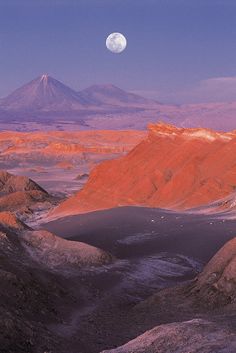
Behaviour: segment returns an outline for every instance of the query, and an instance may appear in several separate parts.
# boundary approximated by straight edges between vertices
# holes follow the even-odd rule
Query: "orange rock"
[[[160,123],[149,125],[149,136],[140,143],[124,157],[104,162],[94,168],[85,187],[76,195],[65,201],[54,210],[53,215],[61,215],[72,214],[127,205],[135,205],[157,207],[178,210],[182,210],[209,203],[224,197],[233,192],[236,184],[236,166],[235,162],[236,148],[236,132],[226,133],[220,133],[212,130],[197,128],[191,129],[177,128],[173,126]]]
[[[16,217],[13,213],[9,212],[0,212],[0,224],[8,228],[14,229],[17,230],[25,230],[30,228],[27,226]]]
[[[74,131],[76,132],[64,131],[36,132],[14,132],[14,136],[11,132],[0,132],[0,150],[3,156],[7,156],[13,154],[21,154],[25,156],[33,152],[35,154],[41,153],[44,156],[50,155],[51,157],[66,154],[68,157],[74,154],[77,155],[84,152],[93,153],[121,153],[129,151],[139,142],[146,137],[146,132],[133,130],[123,131],[101,130],[97,130],[95,131]]]

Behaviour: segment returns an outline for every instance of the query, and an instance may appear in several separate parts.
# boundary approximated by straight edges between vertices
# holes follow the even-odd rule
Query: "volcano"
[[[85,99],[94,104],[101,105],[113,106],[126,107],[156,107],[161,104],[156,101],[149,99],[143,97],[132,93],[127,92],[111,84],[105,85],[93,85],[82,91],[80,93]]]
[[[35,128],[44,129],[54,128],[65,130],[71,125],[71,129],[74,129],[73,123],[76,123],[77,128],[92,130],[128,130],[132,129],[139,130],[145,130],[148,124],[160,121],[180,127],[189,128],[199,128],[203,127],[221,131],[230,131],[235,129],[235,120],[236,102],[175,105],[161,103],[124,90],[112,84],[96,84],[80,91],[77,91],[71,88],[47,74],[46,73],[19,88],[5,98],[0,99],[0,119],[1,129],[9,128],[8,124],[11,124],[10,130],[30,131]],[[35,123],[42,126],[31,126]],[[33,124],[25,124],[29,122]]]
[[[17,111],[34,111],[43,110],[47,111],[68,110],[75,110],[88,108],[89,104],[84,97],[74,90],[48,75],[44,74],[21,87],[16,90],[8,96],[1,101],[1,108],[6,110]]]
[[[68,112],[73,111],[79,111],[84,110],[88,112],[92,110],[101,108],[105,110],[119,107],[142,107],[150,105],[154,106],[159,103],[125,91],[112,85],[94,85],[82,91],[78,92],[74,90],[47,74],[43,74],[43,75],[35,79],[19,88],[5,98],[2,99],[0,103],[0,108],[6,111],[47,112],[64,111]]]

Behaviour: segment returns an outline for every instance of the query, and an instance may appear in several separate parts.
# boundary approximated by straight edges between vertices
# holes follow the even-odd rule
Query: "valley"
[[[14,174],[28,176],[53,193],[65,195],[69,195],[81,188],[87,179],[91,169],[102,161],[120,156],[130,150],[147,135],[145,131],[111,131],[103,130],[101,131],[68,131],[62,132],[58,131],[25,133],[21,132],[13,133],[9,131],[4,132],[0,132],[0,168],[5,169]]]
[[[149,124],[148,131],[136,130],[93,130],[12,132],[0,131],[0,256],[0,277],[2,282],[0,308],[1,318],[0,331],[1,353],[157,353],[176,353],[176,343],[180,348],[179,353],[196,352],[234,353],[236,348],[235,333],[236,322],[235,309],[235,224],[235,131],[221,132],[204,128],[181,128],[163,123]]]
[[[2,293],[1,308],[4,318],[0,335],[3,352],[39,352],[43,350],[62,353],[98,353],[106,349],[113,349],[158,325],[157,333],[161,331],[174,345],[176,331],[183,350],[193,346],[192,351],[197,352],[189,339],[195,334],[202,334],[204,338],[200,342],[206,342],[206,347],[202,345],[202,352],[207,352],[210,348],[222,353],[227,345],[228,352],[234,352],[235,344],[235,326],[234,303],[235,287],[222,286],[226,289],[225,298],[220,294],[221,302],[207,301],[206,292],[212,298],[210,283],[203,275],[199,277],[199,286],[207,286],[200,295],[195,280],[205,265],[224,244],[234,238],[235,220],[221,220],[216,216],[191,215],[147,208],[123,207],[110,210],[69,217],[41,225],[37,231],[29,230],[12,219],[0,216],[1,231],[7,236],[1,238],[2,266],[1,278],[7,286],[9,295],[14,290],[17,294],[17,303],[25,304],[14,308],[16,301],[10,302],[6,298],[6,292]],[[103,249],[104,254],[102,258],[106,263],[92,263],[91,253],[76,253],[85,242],[93,249]],[[228,256],[235,256],[235,246],[230,244],[219,258],[228,263]],[[53,233],[61,237],[57,247],[49,245]],[[168,345],[162,340],[162,346],[157,349],[165,353]],[[143,352],[148,352],[149,342],[144,338]],[[139,351],[142,340],[129,349]],[[83,266],[81,256],[88,256],[87,264]],[[210,265],[205,271],[214,272],[214,262]],[[183,335],[181,328],[186,326],[189,333]],[[131,352],[124,345],[124,352]],[[227,274],[225,281],[231,281]],[[13,321],[13,316],[21,321]],[[173,322],[179,322],[175,328]],[[20,253],[17,247],[22,247]],[[28,292],[36,286],[33,292]],[[168,328],[173,327],[173,333]]]
[[[236,353],[236,75],[235,71],[236,1],[230,0],[32,0],[0,0],[0,264],[0,353]]]

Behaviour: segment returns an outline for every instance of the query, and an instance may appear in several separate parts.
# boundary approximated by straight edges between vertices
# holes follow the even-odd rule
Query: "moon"
[[[107,49],[114,53],[118,54],[122,52],[126,49],[127,45],[127,41],[124,35],[120,33],[116,32],[114,33],[112,33],[107,37],[106,41],[106,45]]]

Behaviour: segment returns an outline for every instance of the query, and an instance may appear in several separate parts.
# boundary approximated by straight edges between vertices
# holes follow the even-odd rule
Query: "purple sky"
[[[93,84],[112,83],[122,88],[138,92],[165,102],[235,101],[236,83],[236,0],[230,0],[33,0],[0,0],[0,96],[4,96],[20,85],[46,72],[74,88],[79,90]],[[110,53],[105,46],[105,40],[108,34],[115,31],[120,31],[128,38],[128,49],[120,55]]]

